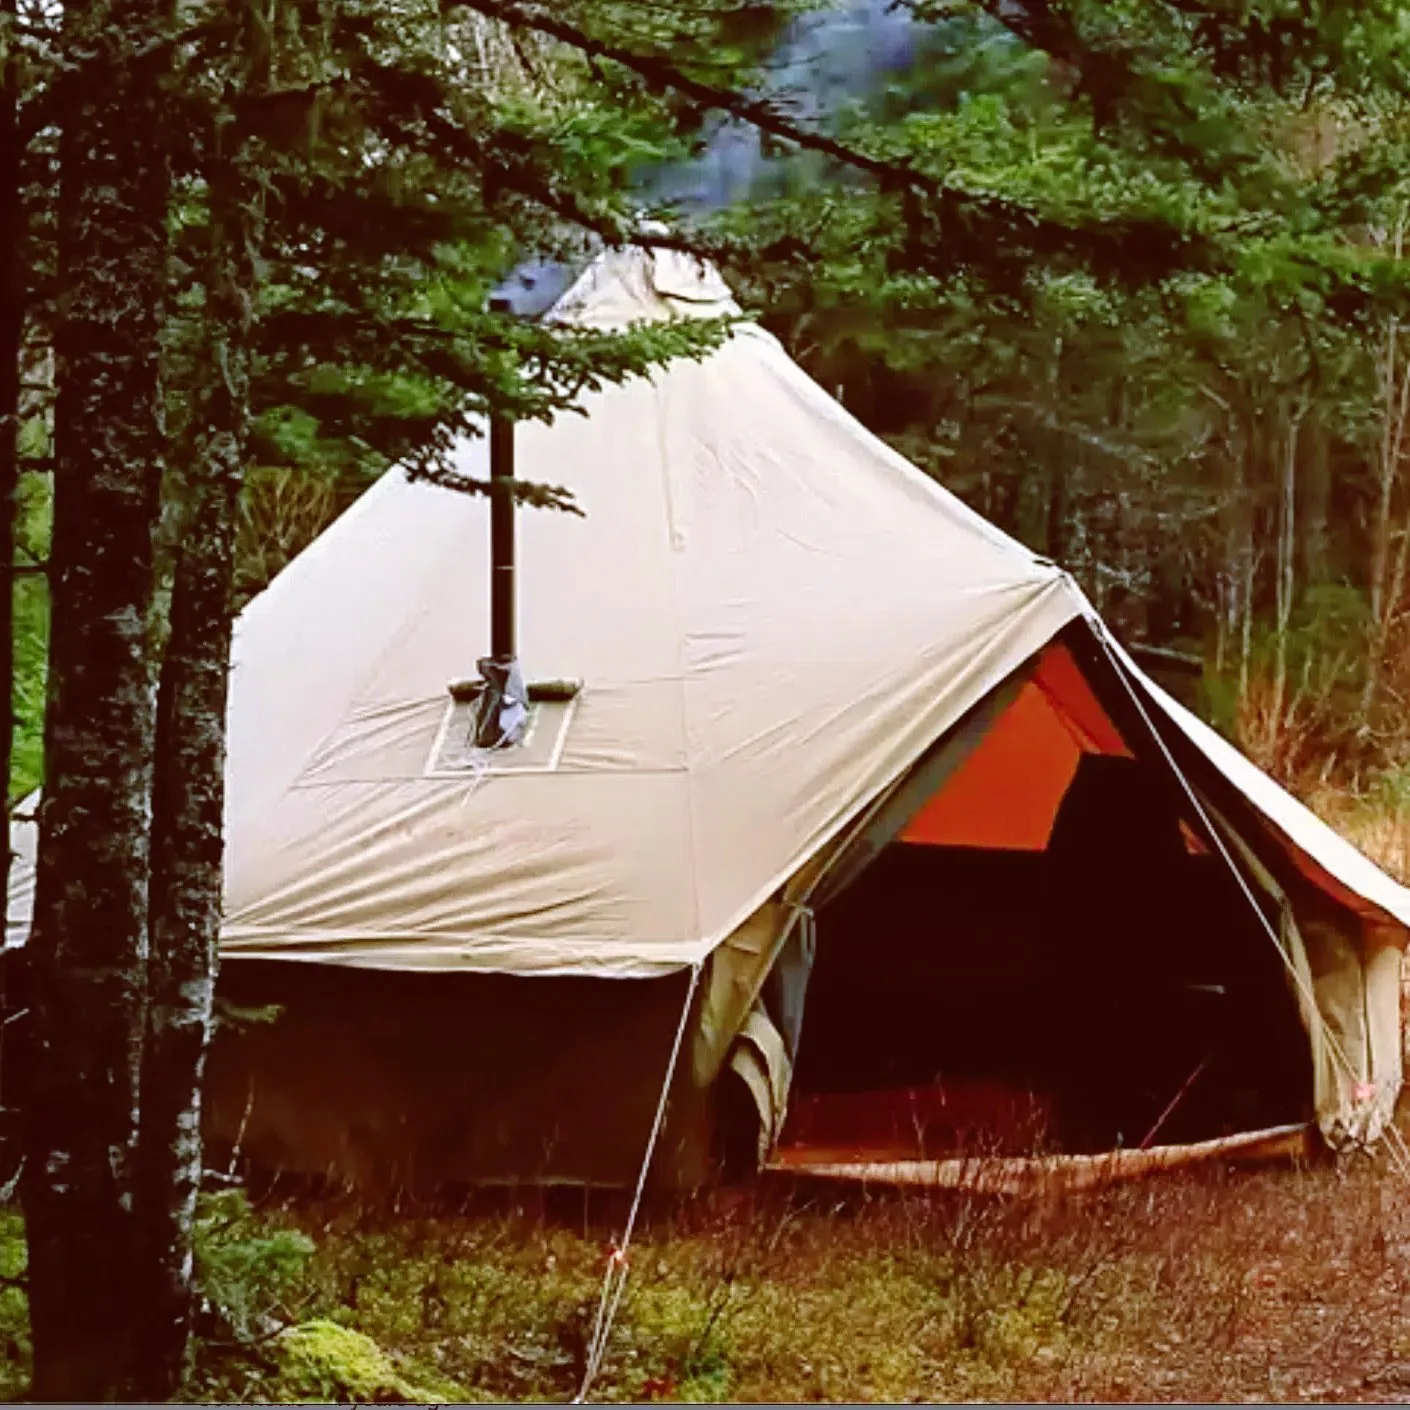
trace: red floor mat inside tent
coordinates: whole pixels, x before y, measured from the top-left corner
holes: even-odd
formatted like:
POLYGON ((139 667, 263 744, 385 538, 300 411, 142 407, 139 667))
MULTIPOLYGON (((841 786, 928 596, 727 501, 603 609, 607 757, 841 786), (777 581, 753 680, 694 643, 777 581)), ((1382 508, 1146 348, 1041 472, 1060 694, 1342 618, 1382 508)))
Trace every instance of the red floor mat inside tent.
POLYGON ((1023 1088, 985 1079, 949 1079, 926 1086, 852 1092, 799 1093, 792 1099, 778 1154, 779 1159, 896 1161, 956 1156, 1030 1155, 1044 1150, 1052 1112, 1044 1097, 1023 1088))

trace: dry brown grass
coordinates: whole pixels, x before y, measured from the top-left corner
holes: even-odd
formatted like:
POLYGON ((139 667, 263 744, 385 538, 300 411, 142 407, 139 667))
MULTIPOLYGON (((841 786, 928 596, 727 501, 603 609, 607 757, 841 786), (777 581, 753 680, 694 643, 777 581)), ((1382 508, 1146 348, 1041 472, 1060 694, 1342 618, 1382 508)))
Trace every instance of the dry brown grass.
POLYGON ((247 477, 241 500, 236 554, 241 593, 247 594, 260 590, 299 553, 331 524, 339 508, 337 476, 331 471, 293 470, 280 467, 255 467, 247 477))
MULTIPOLYGON (((869 1196, 763 1188, 743 1195, 716 1194, 654 1215, 632 1256, 632 1274, 595 1395, 604 1400, 1244 1400, 1397 1400, 1410 1386, 1410 1193, 1376 1160, 1347 1166, 1174 1176, 1043 1206, 951 1196, 869 1196)), ((318 1250, 284 1301, 287 1316, 332 1319, 369 1335, 412 1382, 471 1398, 566 1400, 576 1388, 611 1229, 530 1209, 488 1214, 374 1216, 344 1208, 301 1205, 256 1214, 258 1229, 294 1225, 312 1234, 318 1250)), ((227 1364, 205 1384, 209 1396, 284 1399, 297 1392, 271 1367, 256 1375, 227 1364)))
POLYGON ((1382 797, 1369 800, 1359 799, 1343 791, 1325 787, 1309 786, 1303 792, 1309 807, 1367 856, 1402 883, 1410 883, 1410 807, 1400 806, 1399 799, 1382 797))
POLYGON ((1326 684, 1316 687, 1304 679, 1280 690, 1266 672, 1251 674, 1234 700, 1233 737, 1252 761, 1282 784, 1371 859, 1402 882, 1410 882, 1410 770, 1397 772, 1393 760, 1410 760, 1410 715, 1404 716, 1392 738, 1383 731, 1375 738, 1376 768, 1367 776, 1355 750, 1356 731, 1349 729, 1343 704, 1326 684))

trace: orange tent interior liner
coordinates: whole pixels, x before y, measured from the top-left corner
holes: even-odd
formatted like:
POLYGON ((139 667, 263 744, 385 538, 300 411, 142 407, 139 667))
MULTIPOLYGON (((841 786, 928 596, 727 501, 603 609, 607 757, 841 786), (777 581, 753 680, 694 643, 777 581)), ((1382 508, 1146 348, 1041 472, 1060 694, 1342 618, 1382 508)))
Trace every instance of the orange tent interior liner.
POLYGON ((932 797, 901 833, 900 842, 924 845, 1034 851, 1046 849, 1059 806, 1085 752, 1132 757, 1129 747, 1094 695, 1069 651, 1063 645, 1051 645, 1043 651, 1032 677, 947 785, 932 797))
MULTIPOLYGON (((1047 848, 1058 809, 1084 753, 1132 757, 1132 751, 1097 700, 1068 648, 1054 643, 1043 651, 1031 679, 946 786, 930 799, 899 836, 902 843, 1038 852, 1047 848)), ((1288 849, 1306 877, 1362 918, 1381 920, 1380 912, 1353 894, 1296 847, 1288 849)), ((1191 853, 1208 850, 1183 820, 1181 826, 1191 853)))

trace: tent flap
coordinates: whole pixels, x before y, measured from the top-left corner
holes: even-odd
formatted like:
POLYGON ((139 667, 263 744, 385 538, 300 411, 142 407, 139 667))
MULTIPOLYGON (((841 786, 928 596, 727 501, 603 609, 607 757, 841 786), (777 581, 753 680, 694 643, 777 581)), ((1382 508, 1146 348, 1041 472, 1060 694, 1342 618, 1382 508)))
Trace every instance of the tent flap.
POLYGON ((730 1057, 730 1068, 743 1080, 753 1099, 759 1116, 758 1157, 760 1162, 767 1159, 781 1131, 786 1113, 792 1068, 782 1037, 761 1006, 756 1006, 750 1013, 730 1057))

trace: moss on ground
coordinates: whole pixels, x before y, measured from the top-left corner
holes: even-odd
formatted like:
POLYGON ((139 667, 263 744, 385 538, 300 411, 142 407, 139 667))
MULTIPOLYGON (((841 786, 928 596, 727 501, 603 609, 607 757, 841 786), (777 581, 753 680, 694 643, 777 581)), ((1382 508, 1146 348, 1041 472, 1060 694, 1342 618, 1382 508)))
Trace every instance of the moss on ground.
POLYGON ((383 1403, 438 1403, 465 1399, 462 1388, 443 1380, 422 1374, 415 1367, 398 1367, 381 1347, 365 1334, 330 1320, 315 1320, 286 1329, 275 1341, 275 1374, 272 1381, 284 1401, 383 1403))
POLYGON ((24 1275, 27 1259, 22 1219, 13 1209, 0 1210, 0 1400, 13 1401, 23 1395, 27 1387, 31 1349, 26 1299, 23 1290, 15 1282, 24 1275))

